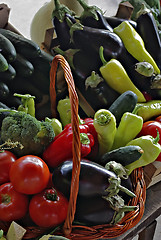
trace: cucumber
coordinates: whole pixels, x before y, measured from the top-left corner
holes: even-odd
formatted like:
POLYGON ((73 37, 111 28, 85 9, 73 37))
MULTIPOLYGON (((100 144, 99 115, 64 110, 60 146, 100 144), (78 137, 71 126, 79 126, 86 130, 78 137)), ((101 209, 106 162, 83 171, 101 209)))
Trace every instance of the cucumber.
POLYGON ((5 72, 8 68, 8 63, 4 56, 0 53, 0 72, 5 72))
POLYGON ((51 55, 42 50, 41 51, 40 56, 38 56, 38 57, 29 59, 33 65, 35 67, 33 68, 39 71, 48 76, 49 76, 50 69, 51 67, 51 63, 54 57, 54 56, 51 55))
POLYGON ((137 101, 137 95, 133 92, 129 90, 130 91, 127 91, 121 94, 112 104, 109 108, 108 110, 113 113, 114 117, 115 115, 117 125, 118 125, 121 119, 121 118, 125 112, 132 112, 134 109, 136 105, 137 101))
POLYGON ((9 39, 4 36, 5 35, 0 34, 0 45, 1 53, 6 59, 9 63, 15 60, 16 56, 16 50, 14 46, 9 39))
POLYGON ((4 72, 0 72, 0 78, 3 82, 7 82, 15 78, 16 74, 16 72, 14 68, 13 68, 11 64, 8 64, 8 69, 4 72))
POLYGON ((35 87, 32 83, 32 82, 29 81, 25 78, 23 78, 15 77, 14 82, 13 80, 11 84, 10 85, 10 90, 14 95, 14 93, 25 94, 29 94, 33 96, 35 96, 35 102, 36 104, 41 102, 43 98, 43 95, 40 90, 35 87))
POLYGON ((131 145, 127 146, 121 147, 111 151, 104 154, 100 160, 100 164, 104 165, 109 162, 112 161, 116 161, 114 162, 120 163, 124 166, 125 166, 137 160, 142 156, 143 152, 142 148, 138 146, 132 145, 134 146, 131 145))
POLYGON ((10 91, 7 85, 8 84, 3 83, 5 82, 0 81, 0 101, 4 101, 3 100, 8 98, 10 91))
POLYGON ((31 40, 24 37, 23 36, 9 30, 4 29, 0 29, 0 33, 11 41, 11 42, 14 46, 18 54, 19 53, 23 55, 23 56, 27 58, 30 57, 37 57, 40 53, 41 52, 40 48, 36 43, 31 40))
POLYGON ((48 74, 48 76, 39 71, 40 70, 35 69, 33 74, 32 75, 29 79, 30 83, 31 81, 33 85, 43 93, 45 94, 49 94, 50 82, 50 78, 48 74))
POLYGON ((23 56, 19 54, 17 54, 16 59, 12 64, 13 67, 16 71, 16 75, 18 76, 25 77, 29 77, 33 74, 34 70, 34 68, 31 62, 29 61, 23 56))
MULTIPOLYGON (((1 129, 3 119, 9 115, 11 113, 9 112, 0 112, 0 127, 1 129)), ((10 109, 7 105, 2 102, 0 102, 0 109, 6 109, 10 110, 10 109)))

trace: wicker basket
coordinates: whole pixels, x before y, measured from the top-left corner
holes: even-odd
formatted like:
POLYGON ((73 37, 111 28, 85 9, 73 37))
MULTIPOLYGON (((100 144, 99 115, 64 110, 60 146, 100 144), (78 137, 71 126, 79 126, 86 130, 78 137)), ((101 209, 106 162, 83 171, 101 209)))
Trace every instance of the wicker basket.
MULTIPOLYGON (((133 192, 137 195, 129 201, 129 205, 133 206, 137 206, 137 210, 126 213, 124 217, 118 224, 114 225, 109 225, 111 224, 93 226, 91 227, 78 225, 74 225, 73 222, 76 209, 76 204, 79 184, 80 164, 81 155, 80 154, 80 148, 79 125, 78 110, 79 102, 73 78, 70 67, 68 63, 62 55, 56 55, 53 60, 51 65, 50 78, 50 86, 51 108, 52 113, 53 117, 57 116, 56 107, 56 97, 55 82, 58 64, 60 64, 64 72, 64 76, 68 86, 69 95, 71 106, 71 119, 73 134, 73 167, 71 185, 69 204, 67 216, 63 226, 59 231, 55 232, 56 235, 61 235, 73 240, 92 240, 105 238, 109 239, 110 238, 118 237, 129 229, 133 227, 139 222, 143 215, 146 197, 146 187, 142 168, 135 169, 131 175, 131 179, 133 186, 133 192)), ((27 227, 26 228, 27 231, 23 239, 30 239, 35 238, 43 234, 47 229, 45 228, 41 228, 35 226, 27 227)), ((8 228, 8 224, 4 222, 0 222, 0 229, 4 229, 4 232, 8 228)))

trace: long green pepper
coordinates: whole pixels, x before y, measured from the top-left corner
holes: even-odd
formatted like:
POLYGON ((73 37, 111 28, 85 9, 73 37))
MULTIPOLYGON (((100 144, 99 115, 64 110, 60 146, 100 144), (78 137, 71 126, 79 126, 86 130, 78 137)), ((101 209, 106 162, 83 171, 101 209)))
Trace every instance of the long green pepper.
POLYGON ((152 57, 146 49, 142 38, 128 21, 123 21, 121 24, 113 29, 114 33, 115 33, 121 38, 123 42, 125 47, 130 54, 140 62, 141 62, 145 61, 149 63, 153 66, 154 70, 155 73, 158 74, 160 73, 160 69, 158 67, 156 63, 152 57))
POLYGON ((132 113, 128 112, 125 112, 122 117, 118 127, 116 133, 113 144, 112 149, 116 149, 120 147, 126 146, 126 144, 135 138, 141 130, 143 125, 143 118, 132 113))
POLYGON ((101 109, 97 111, 94 116, 94 126, 96 131, 98 135, 99 151, 99 156, 101 156, 105 153, 111 150, 116 132, 116 119, 114 115, 108 110, 104 109, 101 109))
POLYGON ((103 64, 104 65, 100 67, 100 71, 102 75, 102 76, 110 87, 116 91, 121 94, 129 90, 134 92, 137 96, 138 98, 138 102, 144 102, 146 101, 145 98, 141 92, 134 84, 129 77, 125 69, 121 63, 116 59, 111 59, 110 61, 106 62, 103 55, 103 48, 101 45, 100 50, 100 57, 103 64))
POLYGON ((138 138, 136 138, 128 143, 127 146, 130 145, 134 145, 139 146, 143 149, 143 153, 141 157, 136 161, 124 167, 128 170, 128 174, 130 175, 133 170, 137 168, 145 166, 153 162, 154 162, 161 152, 161 145, 158 143, 159 139, 159 135, 158 133, 156 138, 154 138, 150 135, 142 136, 138 138))
POLYGON ((135 109, 134 108, 133 113, 137 115, 142 117, 144 122, 151 119, 152 118, 153 118, 157 116, 161 115, 161 100, 153 100, 149 101, 145 103, 137 103, 135 109))

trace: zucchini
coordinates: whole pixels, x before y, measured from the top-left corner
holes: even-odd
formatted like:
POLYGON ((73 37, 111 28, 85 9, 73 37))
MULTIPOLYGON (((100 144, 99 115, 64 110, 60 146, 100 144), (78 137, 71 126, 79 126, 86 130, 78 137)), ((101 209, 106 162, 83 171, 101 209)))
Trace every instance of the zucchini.
POLYGON ((8 68, 8 63, 5 57, 0 53, 0 72, 5 72, 8 68))
POLYGON ((17 109, 19 106, 20 105, 22 104, 21 99, 19 97, 13 96, 13 92, 12 94, 10 90, 10 92, 8 98, 4 99, 3 102, 3 103, 9 107, 10 108, 17 109))
POLYGON ((29 77, 33 74, 34 70, 34 68, 31 62, 29 61, 23 56, 19 54, 17 54, 16 59, 12 64, 13 67, 16 71, 16 75, 18 76, 25 77, 29 77))
POLYGON ((142 156, 143 152, 142 148, 138 146, 132 145, 127 146, 121 147, 106 153, 102 156, 99 163, 103 165, 111 161, 114 161, 123 165, 124 166, 125 166, 137 160, 142 156))
POLYGON ((41 52, 39 56, 35 58, 31 58, 31 60, 29 57, 29 62, 30 60, 33 65, 35 67, 33 68, 39 71, 48 76, 49 76, 50 69, 51 67, 51 63, 54 57, 54 56, 51 55, 42 50, 41 51, 41 52))
POLYGON ((16 56, 16 50, 14 46, 9 39, 4 36, 5 35, 0 34, 0 44, 1 54, 3 54, 3 55, 9 63, 15 60, 16 56))
POLYGON ((29 82, 28 80, 29 79, 23 78, 16 77, 12 83, 10 85, 10 90, 14 95, 14 93, 25 94, 29 94, 33 96, 35 96, 35 102, 36 104, 41 102, 43 98, 43 95, 40 90, 35 87, 30 80, 29 82))
POLYGON ((14 46, 17 52, 18 53, 22 54, 24 57, 28 58, 28 57, 32 58, 33 57, 37 57, 40 53, 41 52, 40 48, 36 43, 31 40, 24 37, 23 36, 9 30, 4 29, 0 29, 0 33, 4 36, 9 39, 14 46))
POLYGON ((10 91, 7 85, 8 84, 6 84, 1 81, 0 82, 0 101, 4 101, 3 100, 8 98, 10 91))
POLYGON ((43 93, 45 94, 49 94, 50 80, 49 74, 48 76, 39 71, 40 70, 35 69, 33 74, 32 75, 29 79, 30 83, 31 81, 33 85, 43 93))
MULTIPOLYGON (((1 129, 3 119, 9 115, 11 113, 9 112, 0 112, 0 127, 1 129)), ((10 109, 7 105, 2 102, 0 102, 0 109, 6 109, 10 110, 10 109)))
POLYGON ((114 117, 115 115, 117 125, 118 125, 121 119, 121 118, 125 112, 132 112, 134 109, 136 105, 137 101, 137 96, 134 92, 129 90, 130 91, 127 91, 121 94, 112 104, 109 108, 108 110, 113 113, 114 117))
POLYGON ((8 69, 4 72, 0 72, 0 79, 5 82, 7 81, 7 82, 15 78, 16 74, 16 72, 14 68, 13 68, 11 64, 8 64, 8 69))

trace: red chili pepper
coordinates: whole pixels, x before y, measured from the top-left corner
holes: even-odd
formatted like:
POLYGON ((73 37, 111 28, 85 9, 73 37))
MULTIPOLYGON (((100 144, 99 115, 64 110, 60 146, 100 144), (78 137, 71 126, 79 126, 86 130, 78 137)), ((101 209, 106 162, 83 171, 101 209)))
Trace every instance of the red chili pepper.
POLYGON ((86 118, 82 121, 84 121, 84 125, 85 124, 89 127, 89 131, 87 132, 91 133, 94 138, 94 144, 89 155, 88 154, 88 159, 95 160, 96 160, 97 155, 98 151, 98 138, 97 133, 94 126, 93 121, 93 119, 91 118, 86 118))
MULTIPOLYGON (((72 149, 73 135, 72 128, 69 124, 61 133, 57 135, 57 136, 45 150, 43 154, 43 160, 51 167, 55 167, 62 163, 63 162, 68 159, 72 159, 72 149)), ((87 125, 83 124, 84 125, 79 125, 80 132, 81 150, 81 157, 85 157, 86 156, 91 152, 91 148, 94 144, 94 137, 88 131, 89 129, 87 125)))

